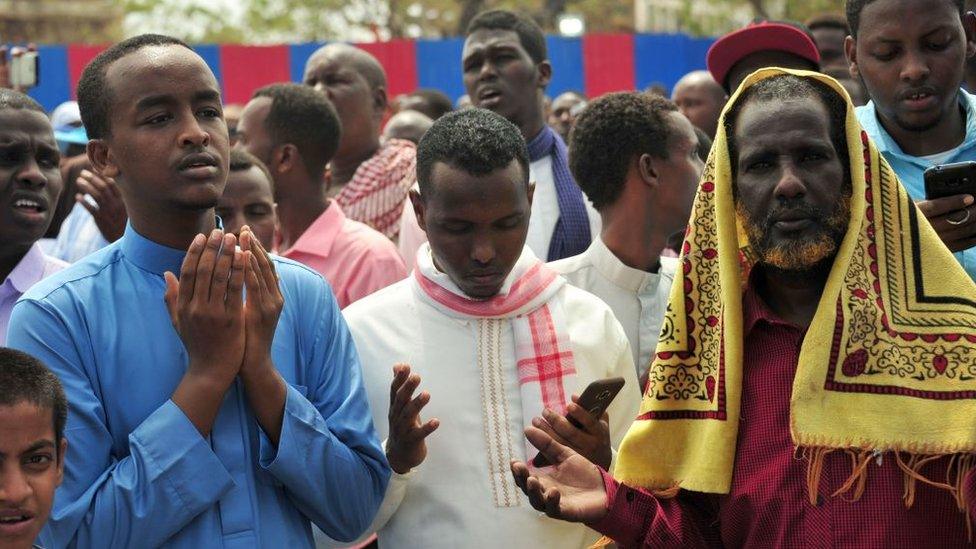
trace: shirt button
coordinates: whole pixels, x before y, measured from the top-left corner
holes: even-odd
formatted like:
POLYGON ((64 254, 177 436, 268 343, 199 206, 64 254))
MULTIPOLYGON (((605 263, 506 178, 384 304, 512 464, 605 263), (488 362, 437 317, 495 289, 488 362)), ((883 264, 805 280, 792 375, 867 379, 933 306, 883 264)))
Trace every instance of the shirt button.
POLYGON ((633 490, 628 490, 626 493, 626 499, 628 503, 633 502, 634 498, 635 498, 635 494, 633 490))

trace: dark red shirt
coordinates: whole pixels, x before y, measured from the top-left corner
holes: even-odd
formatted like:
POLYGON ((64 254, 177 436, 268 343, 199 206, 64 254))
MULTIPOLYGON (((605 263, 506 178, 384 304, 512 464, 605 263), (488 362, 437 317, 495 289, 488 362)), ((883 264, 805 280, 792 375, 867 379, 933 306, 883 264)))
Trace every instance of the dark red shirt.
MULTIPOLYGON (((609 514, 593 527, 624 546, 671 547, 968 547, 966 519, 949 492, 917 481, 914 505, 906 509, 903 498, 905 476, 889 452, 869 464, 865 491, 857 502, 848 501, 850 496, 830 497, 852 474, 852 457, 840 450, 826 455, 816 507, 809 502, 806 485, 807 461, 796 456, 790 433, 790 398, 804 330, 776 318, 754 291, 747 291, 743 299, 744 323, 744 368, 741 413, 731 490, 727 496, 684 491, 675 499, 659 499, 647 492, 621 485, 605 474, 609 514)), ((925 477, 944 482, 948 457, 930 462, 920 470, 925 477)), ((967 494, 976 491, 973 473, 966 478, 967 494)))

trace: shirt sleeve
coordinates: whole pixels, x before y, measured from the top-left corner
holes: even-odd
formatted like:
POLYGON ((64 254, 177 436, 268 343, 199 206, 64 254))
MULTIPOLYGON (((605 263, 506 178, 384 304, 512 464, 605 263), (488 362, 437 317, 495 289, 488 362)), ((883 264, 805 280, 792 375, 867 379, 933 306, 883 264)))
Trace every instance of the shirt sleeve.
POLYGON ((683 492, 674 498, 658 498, 645 490, 631 488, 616 481, 608 473, 603 472, 607 499, 608 513, 601 521, 588 525, 616 542, 622 547, 668 547, 703 548, 721 545, 716 531, 706 525, 714 524, 714 514, 710 514, 708 496, 683 492))
POLYGON ((341 541, 352 541, 365 531, 374 517, 386 491, 390 470, 378 441, 364 387, 359 359, 350 334, 326 285, 320 281, 318 295, 301 296, 310 306, 303 308, 319 317, 306 320, 303 325, 316 334, 306 367, 309 384, 306 395, 293 385, 288 388, 280 438, 276 448, 262 431, 260 442, 260 465, 283 484, 292 502, 329 537, 341 541))
POLYGON ((407 271, 403 261, 393 244, 385 241, 389 248, 373 249, 360 259, 358 272, 352 276, 343 290, 348 304, 352 303, 407 277, 407 271))
POLYGON ((158 546, 215 503, 234 486, 234 482, 206 440, 172 401, 166 401, 129 434, 127 452, 113 452, 113 441, 96 385, 92 382, 82 356, 90 356, 82 342, 73 341, 68 325, 56 313, 33 301, 22 301, 13 308, 8 344, 41 360, 60 378, 70 404, 65 434, 68 441, 64 480, 57 491, 46 534, 54 541, 53 546, 109 547, 158 546))

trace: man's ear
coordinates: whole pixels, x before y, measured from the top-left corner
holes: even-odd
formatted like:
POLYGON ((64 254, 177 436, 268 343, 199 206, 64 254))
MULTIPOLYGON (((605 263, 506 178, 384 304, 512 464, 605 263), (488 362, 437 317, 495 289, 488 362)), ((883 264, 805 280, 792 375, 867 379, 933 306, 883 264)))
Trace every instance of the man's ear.
POLYGON ((89 141, 86 147, 86 152, 94 170, 101 176, 106 177, 118 178, 120 171, 109 148, 107 143, 101 139, 95 139, 89 141))
POLYGON ((660 180, 659 169, 656 165, 656 159, 649 154, 644 153, 635 158, 635 165, 631 168, 636 171, 643 183, 653 189, 658 187, 660 180))
POLYGON ((373 88, 372 92, 374 115, 377 119, 382 120, 389 106, 389 102, 386 87, 384 86, 378 86, 373 88))
POLYGON ((552 76, 552 65, 548 60, 544 60, 536 65, 539 76, 539 86, 544 89, 550 83, 552 76))
POLYGON ((57 452, 57 480, 56 485, 59 487, 63 479, 64 469, 64 460, 68 442, 66 437, 62 436, 57 452))
POLYGON ((408 195, 419 227, 426 233, 427 231, 425 215, 425 206, 418 190, 412 187, 409 191, 408 195))
POLYGON ((861 80, 857 63, 856 48, 856 40, 851 36, 847 36, 845 39, 844 49, 845 47, 845 54, 849 67, 849 73, 855 80, 859 81, 861 80))
POLYGON ((976 13, 969 11, 963 15, 962 21, 966 36, 967 43, 966 54, 967 59, 972 58, 976 53, 976 13))
POLYGON ((280 174, 284 174, 289 173, 298 168, 301 158, 296 146, 289 143, 276 147, 272 154, 273 173, 280 174))

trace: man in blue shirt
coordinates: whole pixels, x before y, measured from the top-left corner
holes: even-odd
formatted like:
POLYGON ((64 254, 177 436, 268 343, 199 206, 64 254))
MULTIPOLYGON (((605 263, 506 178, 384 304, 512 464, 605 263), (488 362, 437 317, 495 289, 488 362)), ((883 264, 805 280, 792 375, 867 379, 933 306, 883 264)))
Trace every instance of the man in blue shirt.
POLYGON ((852 75, 860 78, 872 101, 856 110, 863 128, 895 171, 905 188, 942 239, 972 278, 976 279, 976 216, 973 196, 966 194, 926 201, 923 173, 928 167, 949 163, 976 160, 976 97, 962 90, 966 60, 976 52, 976 14, 965 12, 963 0, 926 0, 911 2, 892 0, 847 0, 847 16, 851 32, 845 45, 852 75))
POLYGON ((51 546, 112 547, 311 547, 310 520, 335 539, 353 540, 370 524, 384 493, 390 472, 373 428, 355 348, 329 288, 320 276, 295 262, 269 257, 249 231, 238 239, 215 228, 214 208, 227 178, 229 149, 218 84, 205 62, 181 41, 158 35, 143 35, 119 43, 98 56, 85 70, 77 92, 89 137, 88 153, 97 172, 116 179, 131 218, 123 238, 32 289, 15 305, 7 344, 37 356, 59 376, 67 392, 70 408, 66 434, 72 449, 66 458, 65 477, 42 541, 51 546))

